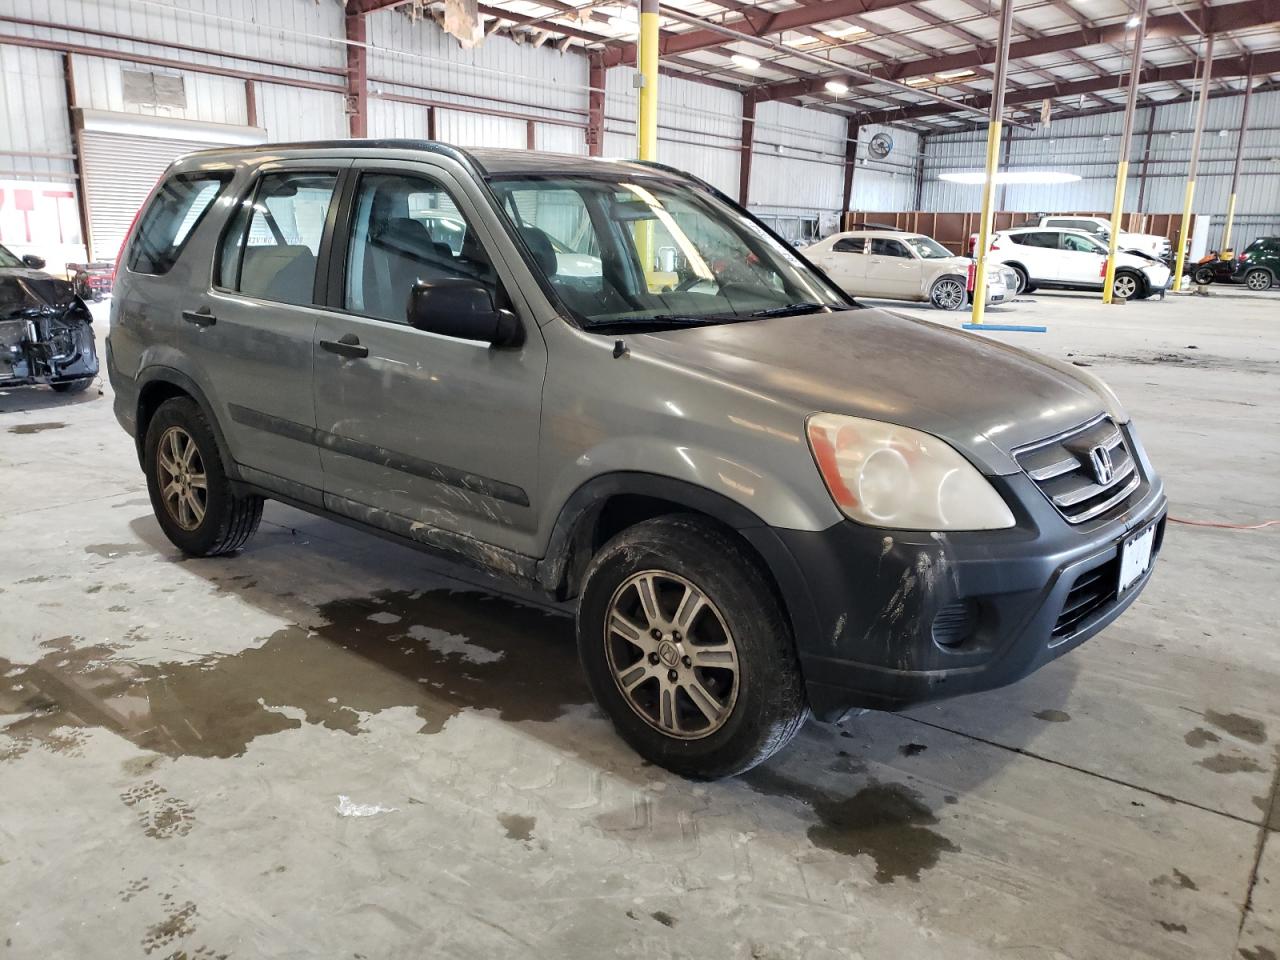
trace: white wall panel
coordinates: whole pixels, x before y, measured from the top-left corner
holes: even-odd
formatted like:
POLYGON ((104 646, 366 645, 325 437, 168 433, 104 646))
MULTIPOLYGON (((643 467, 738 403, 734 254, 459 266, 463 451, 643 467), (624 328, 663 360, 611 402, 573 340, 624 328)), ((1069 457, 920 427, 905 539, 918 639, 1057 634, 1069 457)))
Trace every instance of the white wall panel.
POLYGON ((847 126, 844 118, 779 102, 768 102, 757 105, 755 143, 749 191, 749 205, 752 210, 768 213, 833 213, 841 208, 843 188, 843 164, 847 126))
POLYGON ((535 147, 539 150, 561 153, 584 155, 588 153, 585 128, 563 126, 559 124, 537 123, 535 127, 535 147))
POLYGON ((420 105, 386 100, 370 97, 369 102, 368 132, 370 137, 379 138, 393 138, 428 139, 428 108, 420 105))
POLYGON ((247 124, 246 86, 242 80, 214 75, 135 65, 117 60, 73 55, 77 106, 107 111, 239 125, 247 124), (186 100, 185 108, 149 105, 126 102, 123 93, 122 73, 125 69, 181 77, 186 100))
POLYGON ((436 120, 436 131, 438 140, 461 147, 489 147, 523 149, 527 147, 527 125, 525 121, 512 118, 489 116, 439 108, 436 120))
POLYGON ((60 54, 54 52, 0 44, 0 148, 6 155, 0 157, 0 178, 33 176, 47 179, 72 180, 72 144, 60 54), (42 157, 33 154, 56 155, 42 157))
POLYGON ((339 139, 347 137, 349 133, 345 109, 345 98, 339 94, 275 84, 260 83, 255 85, 258 105, 258 124, 267 131, 268 141, 278 142, 323 139, 339 139))

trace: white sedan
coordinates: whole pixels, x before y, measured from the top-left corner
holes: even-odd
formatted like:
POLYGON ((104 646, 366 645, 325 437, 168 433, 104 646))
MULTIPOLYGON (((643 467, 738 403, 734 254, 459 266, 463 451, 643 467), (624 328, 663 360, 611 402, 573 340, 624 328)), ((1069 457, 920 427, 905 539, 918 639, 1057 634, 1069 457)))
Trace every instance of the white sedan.
MULTIPOLYGON (((860 230, 834 234, 804 250, 809 259, 850 295, 857 296, 926 301, 943 310, 960 310, 971 300, 969 274, 973 261, 955 255, 928 236, 890 230, 860 230)), ((996 305, 1012 298, 1014 291, 1009 283, 1013 278, 996 263, 988 268, 987 303, 996 305)))

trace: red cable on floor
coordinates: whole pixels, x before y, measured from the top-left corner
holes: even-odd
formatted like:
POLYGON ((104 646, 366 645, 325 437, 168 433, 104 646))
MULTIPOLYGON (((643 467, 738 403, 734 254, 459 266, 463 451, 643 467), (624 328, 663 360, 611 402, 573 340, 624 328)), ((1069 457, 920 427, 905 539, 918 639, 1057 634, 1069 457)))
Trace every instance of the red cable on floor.
POLYGON ((1279 524, 1280 520, 1269 520, 1255 525, 1244 525, 1207 521, 1184 519, 1170 516, 1168 521, 1180 524, 1216 528, 1236 530, 1256 530, 1279 524))

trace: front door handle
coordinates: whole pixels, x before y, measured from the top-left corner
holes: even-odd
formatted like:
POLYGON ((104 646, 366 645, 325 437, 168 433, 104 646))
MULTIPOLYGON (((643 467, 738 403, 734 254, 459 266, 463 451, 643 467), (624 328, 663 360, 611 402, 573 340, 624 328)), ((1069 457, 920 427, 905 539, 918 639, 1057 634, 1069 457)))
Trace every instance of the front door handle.
POLYGON ((323 349, 347 358, 364 358, 368 356, 368 348, 360 344, 359 338, 353 334, 347 333, 337 341, 321 340, 320 345, 323 349))
POLYGON ((211 312, 210 308, 206 306, 195 310, 182 310, 182 317, 185 321, 201 327, 207 327, 216 324, 216 318, 211 312))

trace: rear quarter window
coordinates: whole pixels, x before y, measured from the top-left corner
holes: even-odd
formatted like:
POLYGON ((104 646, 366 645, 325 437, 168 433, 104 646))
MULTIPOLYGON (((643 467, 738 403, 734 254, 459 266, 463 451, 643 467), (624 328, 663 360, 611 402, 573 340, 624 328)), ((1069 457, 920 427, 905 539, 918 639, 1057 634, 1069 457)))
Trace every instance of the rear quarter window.
POLYGON ((167 273, 178 260, 186 244, 216 199, 231 180, 230 173, 177 175, 169 178, 159 187, 140 219, 131 241, 126 261, 129 271, 160 276, 167 273))

